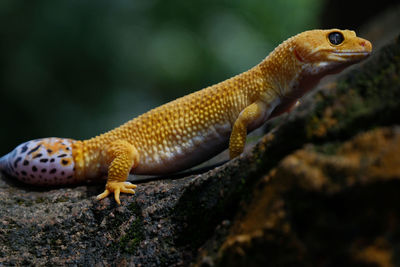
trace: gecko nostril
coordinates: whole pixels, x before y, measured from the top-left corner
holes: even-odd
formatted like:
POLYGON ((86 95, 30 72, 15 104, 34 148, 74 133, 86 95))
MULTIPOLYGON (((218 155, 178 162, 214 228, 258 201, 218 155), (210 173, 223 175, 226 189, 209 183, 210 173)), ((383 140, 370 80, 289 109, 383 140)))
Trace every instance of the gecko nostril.
POLYGON ((365 47, 366 43, 363 41, 362 40, 359 44, 363 47, 365 47))

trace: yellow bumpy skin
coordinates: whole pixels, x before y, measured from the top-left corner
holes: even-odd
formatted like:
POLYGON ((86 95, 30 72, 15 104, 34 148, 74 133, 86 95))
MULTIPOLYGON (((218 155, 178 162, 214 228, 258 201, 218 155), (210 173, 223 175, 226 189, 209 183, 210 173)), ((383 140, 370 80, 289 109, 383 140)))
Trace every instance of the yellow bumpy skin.
POLYGON ((108 171, 108 178, 105 191, 96 198, 101 199, 107 196, 112 192, 114 192, 115 199, 118 204, 120 204, 119 196, 120 192, 133 194, 136 192, 132 189, 137 186, 125 181, 128 176, 130 171, 135 167, 139 160, 139 155, 137 150, 131 144, 126 141, 122 140, 118 140, 111 143, 107 149, 107 155, 110 156, 108 162, 109 166, 108 171))
POLYGON ((74 176, 76 180, 90 179, 107 175, 108 178, 105 191, 96 198, 101 199, 113 192, 118 205, 120 192, 133 194, 136 186, 126 182, 129 173, 144 174, 167 174, 191 167, 217 154, 229 146, 230 157, 234 158, 243 152, 247 133, 257 128, 269 119, 291 109, 306 92, 314 87, 322 77, 332 73, 336 73, 348 66, 364 59, 371 53, 372 47, 369 41, 357 37, 353 31, 332 29, 330 30, 314 30, 301 33, 283 42, 260 63, 248 71, 220 83, 180 98, 150 111, 132 120, 113 130, 89 140, 72 142, 72 157, 74 161, 74 176))

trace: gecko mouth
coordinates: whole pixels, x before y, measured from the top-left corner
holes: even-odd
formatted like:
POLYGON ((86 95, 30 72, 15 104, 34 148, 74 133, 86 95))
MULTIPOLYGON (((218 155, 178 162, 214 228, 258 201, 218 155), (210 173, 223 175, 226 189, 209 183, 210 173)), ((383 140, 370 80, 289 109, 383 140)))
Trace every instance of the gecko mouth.
POLYGON ((332 53, 339 56, 350 56, 348 57, 355 56, 366 56, 370 55, 370 52, 365 51, 362 51, 358 52, 338 52, 332 53))
POLYGON ((360 51, 358 52, 350 51, 348 52, 335 52, 331 54, 330 59, 331 59, 339 61, 360 60, 365 58, 369 56, 372 53, 365 51, 360 51))

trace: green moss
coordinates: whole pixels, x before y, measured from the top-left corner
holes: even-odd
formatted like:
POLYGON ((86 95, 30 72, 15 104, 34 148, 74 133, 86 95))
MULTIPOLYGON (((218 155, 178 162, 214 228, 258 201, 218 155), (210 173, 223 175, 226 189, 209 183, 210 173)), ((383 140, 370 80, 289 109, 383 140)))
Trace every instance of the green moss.
POLYGON ((334 155, 336 154, 338 149, 341 145, 343 143, 339 142, 331 142, 327 143, 323 144, 325 145, 317 146, 313 146, 313 149, 317 152, 327 155, 334 155))
POLYGON ((68 202, 69 200, 69 198, 65 196, 64 196, 57 198, 57 200, 58 203, 68 202))
POLYGON ((120 249, 128 253, 133 254, 136 250, 138 246, 138 245, 144 238, 142 222, 139 217, 132 222, 125 235, 121 237, 119 241, 119 245, 120 249))
MULTIPOLYGON (((129 216, 132 216, 132 213, 135 217, 135 219, 126 231, 126 234, 121 237, 118 242, 115 243, 113 247, 116 249, 132 254, 136 251, 138 245, 144 238, 144 231, 143 227, 140 207, 134 202, 131 202, 127 208, 131 212, 129 216)), ((110 223, 114 229, 118 229, 121 224, 129 218, 126 216, 115 216, 115 219, 112 221, 110 223)))
POLYGON ((46 200, 42 197, 39 197, 35 199, 35 203, 38 204, 46 202, 44 201, 46 200))

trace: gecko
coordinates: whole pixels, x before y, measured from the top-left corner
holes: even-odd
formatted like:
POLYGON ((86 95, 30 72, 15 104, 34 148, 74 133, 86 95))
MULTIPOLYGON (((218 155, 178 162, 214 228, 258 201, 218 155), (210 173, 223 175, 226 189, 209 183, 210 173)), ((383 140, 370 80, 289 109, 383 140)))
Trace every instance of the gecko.
POLYGON ((180 171, 196 165, 212 157, 229 147, 229 155, 232 160, 243 152, 248 133, 264 124, 267 120, 291 110, 302 96, 314 87, 324 76, 342 71, 343 69, 368 57, 372 50, 372 45, 369 41, 356 36, 355 32, 350 30, 330 29, 328 30, 311 30, 300 33, 284 41, 257 65, 247 71, 221 82, 177 99, 149 111, 112 130, 87 140, 77 140, 55 137, 32 140, 21 144, 0 159, 0 169, 24 183, 44 186, 80 183, 89 180, 107 178, 104 192, 97 196, 98 201, 113 193, 116 202, 120 205, 120 193, 134 194, 136 185, 126 181, 129 174, 163 175, 180 171))

